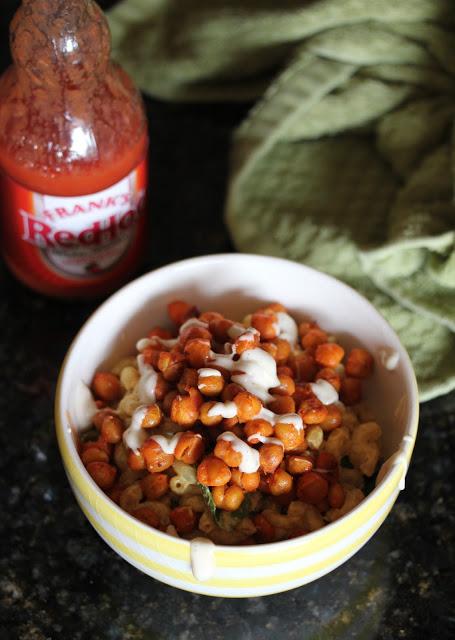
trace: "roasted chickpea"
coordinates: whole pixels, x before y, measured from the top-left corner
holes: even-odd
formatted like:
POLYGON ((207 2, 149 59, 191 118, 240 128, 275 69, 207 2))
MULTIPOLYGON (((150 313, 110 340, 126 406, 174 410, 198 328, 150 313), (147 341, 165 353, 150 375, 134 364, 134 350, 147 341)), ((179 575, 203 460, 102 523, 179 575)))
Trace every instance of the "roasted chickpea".
POLYGON ((288 493, 292 490, 293 480, 292 476, 284 470, 278 467, 273 474, 268 477, 269 490, 272 495, 277 496, 288 493))
POLYGON ((127 463, 130 470, 136 471, 140 471, 145 469, 145 460, 143 456, 140 451, 137 452, 129 451, 127 455, 127 463))
POLYGON ((340 483, 337 482, 332 484, 329 488, 328 495, 328 500, 329 506, 333 509, 339 509, 343 507, 345 500, 345 491, 343 487, 340 483))
POLYGON ((241 505, 244 499, 244 493, 240 487, 236 485, 229 486, 217 486, 212 489, 212 496, 217 507, 229 511, 236 511, 241 505))
POLYGON ((256 491, 258 489, 260 482, 260 476, 259 472, 245 473, 242 472, 238 469, 231 469, 231 478, 232 482, 242 488, 247 493, 256 491))
POLYGON ((327 497, 329 488, 328 482, 320 475, 312 471, 308 471, 300 476, 297 481, 297 497, 304 502, 315 505, 319 503, 327 497))
POLYGON ((170 512, 169 516, 172 523, 176 529, 179 534, 187 534, 191 533, 196 526, 197 519, 195 514, 191 507, 185 506, 180 506, 175 508, 170 512))
POLYGON ((295 475, 299 475, 308 471, 312 470, 313 466, 313 462, 312 458, 308 455, 289 455, 286 460, 286 465, 287 469, 291 474, 295 475))
POLYGON ((115 415, 107 415, 104 419, 102 423, 101 430, 101 437, 109 443, 116 444, 121 441, 124 429, 123 423, 119 416, 115 415))
POLYGON ((100 410, 93 416, 92 421, 93 425, 100 431, 101 431, 102 424, 106 416, 117 416, 117 414, 114 410, 107 408, 103 408, 100 410))
POLYGON ((157 378, 155 389, 155 397, 157 401, 163 401, 166 395, 169 391, 170 387, 169 383, 165 380, 161 373, 158 373, 157 378))
POLYGON ((283 444, 285 452, 286 451, 294 449, 298 447, 303 443, 304 439, 304 429, 297 429, 293 424, 285 423, 277 423, 275 426, 275 435, 283 444))
POLYGON ((319 371, 316 375, 316 380, 323 379, 330 383, 335 388, 338 393, 341 387, 341 378, 339 374, 333 369, 329 367, 325 367, 319 371))
POLYGON ((152 404, 148 406, 147 411, 143 419, 141 424, 141 428, 147 429, 151 429, 157 427, 161 423, 163 416, 162 410, 160 408, 157 404, 152 404))
POLYGON ((169 317, 177 326, 181 326, 185 321, 192 317, 199 315, 197 308, 193 305, 191 305, 183 301, 178 300, 172 302, 167 305, 167 309, 169 317))
POLYGON ((280 385, 271 389, 271 393, 278 395, 292 396, 295 392, 296 386, 295 388, 295 383, 292 377, 287 375, 281 374, 277 374, 280 381, 280 385))
POLYGON ((320 423, 321 428, 326 432, 331 431, 340 426, 342 422, 342 413, 339 407, 334 404, 327 406, 327 415, 325 419, 320 423))
POLYGON ((92 448, 100 449, 106 453, 110 458, 112 451, 112 445, 105 440, 105 439, 100 436, 97 440, 89 441, 81 444, 81 450, 84 452, 92 448))
POLYGON ((150 330, 147 337, 150 339, 156 337, 165 340, 171 339, 172 337, 172 333, 167 329, 157 326, 156 326, 150 330))
POLYGON ((328 415, 328 411, 326 405, 322 404, 320 400, 315 396, 313 396, 301 402, 298 412, 305 424, 318 424, 324 421, 328 415))
POLYGON ((223 315, 221 313, 213 311, 206 311, 202 313, 201 313, 199 317, 199 320, 208 324, 212 321, 215 320, 220 320, 224 319, 223 315))
POLYGON ((273 342, 277 348, 277 350, 275 355, 275 359, 279 365, 285 364, 289 357, 291 353, 291 345, 287 340, 279 338, 274 338, 273 342))
POLYGON ((312 355, 305 352, 290 355, 289 363, 294 372, 294 376, 297 381, 305 382, 309 382, 313 380, 317 370, 317 367, 314 359, 312 355))
POLYGON ((107 453, 103 450, 97 447, 90 447, 81 453, 81 457, 82 461, 85 466, 92 462, 102 462, 109 463, 109 457, 107 453))
POLYGON ((272 411, 280 415, 291 413, 295 413, 295 402, 293 398, 289 396, 275 396, 273 400, 268 403, 268 408, 272 411))
POLYGON ((304 321, 299 324, 298 329, 299 336, 302 337, 311 329, 319 329, 319 327, 317 323, 313 321, 304 321))
POLYGON ((171 352, 161 351, 159 355, 157 366, 166 381, 174 382, 180 378, 184 370, 186 361, 184 355, 176 351, 171 352))
POLYGON ((178 391, 176 390, 169 390, 165 395, 163 400, 162 405, 163 412, 167 414, 168 415, 170 414, 173 401, 176 397, 178 395, 178 391))
POLYGON ((316 347, 315 355, 315 359, 318 364, 324 367, 336 367, 342 360, 344 356, 344 349, 339 345, 335 343, 328 342, 320 344, 316 347))
POLYGON ((365 378, 372 374, 374 366, 374 360, 370 353, 364 349, 360 348, 355 348, 351 350, 346 361, 345 370, 347 376, 355 378, 365 378))
POLYGON ((156 500, 165 495, 169 489, 169 477, 163 473, 152 473, 141 479, 139 482, 144 495, 147 500, 156 500))
POLYGON ((241 464, 242 460, 242 456, 241 452, 234 450, 231 442, 223 439, 218 439, 214 451, 214 455, 222 460, 230 467, 237 467, 241 464))
POLYGON ((246 351, 251 349, 258 348, 260 341, 260 336, 258 332, 251 330, 241 335, 235 340, 233 352, 240 355, 246 351))
POLYGON ((157 370, 159 357, 163 349, 160 342, 156 341, 156 343, 148 346, 142 350, 141 355, 143 357, 144 363, 151 366, 157 370))
POLYGON ((255 418, 262 409, 262 403, 258 397, 246 391, 242 391, 234 397, 234 402, 237 407, 237 415, 239 422, 244 423, 255 418))
POLYGON ((260 462, 260 466, 265 473, 273 473, 283 460, 284 455, 284 451, 283 447, 277 444, 267 443, 263 444, 259 450, 260 462))
POLYGON ((362 383, 361 379, 357 378, 350 377, 346 377, 342 379, 341 388, 341 398, 342 402, 348 406, 351 406, 360 402, 362 398, 362 383))
POLYGON ((279 378, 282 375, 287 376, 293 379, 295 375, 293 370, 290 366, 286 365, 279 365, 281 366, 277 366, 277 374, 279 378))
POLYGON ((197 386, 200 392, 205 396, 210 397, 214 397, 220 395, 224 387, 225 381, 222 375, 219 375, 205 375, 203 376, 199 375, 197 381, 197 386))
POLYGON ((205 445, 201 435, 188 431, 181 434, 181 435, 175 449, 175 458, 187 464, 195 464, 202 456, 204 451, 205 445))
POLYGON ((244 433, 248 440, 250 444, 256 444, 261 441, 257 438, 252 438, 252 436, 258 434, 263 436, 268 437, 273 435, 273 427, 271 423, 263 419, 254 419, 247 422, 244 427, 244 433))
POLYGON ((279 329, 277 317, 273 311, 259 310, 251 315, 251 326, 255 328, 260 334, 262 340, 272 340, 278 336, 279 329))
POLYGON ((102 400, 107 403, 113 403, 121 397, 122 391, 119 377, 109 372, 97 372, 93 378, 91 387, 95 397, 102 400))
POLYGON ((204 367, 210 359, 211 353, 211 348, 210 341, 205 339, 196 338, 188 341, 184 348, 185 355, 190 366, 196 369, 204 367))
POLYGON ((198 386, 198 373, 196 369, 192 368, 185 368, 179 381, 177 385, 178 391, 182 394, 188 393, 190 388, 198 386))
POLYGON ((212 337, 210 332, 206 328, 197 326, 188 326, 184 331, 180 333, 179 339, 179 343, 183 348, 191 340, 195 339, 199 339, 210 342, 212 337))
POLYGON ((98 461, 88 462, 86 467, 89 474, 98 486, 105 491, 109 490, 113 487, 117 473, 117 471, 115 467, 105 462, 98 461))
POLYGON ((199 419, 204 426, 208 426, 210 427, 215 426, 221 423, 223 419, 221 415, 217 415, 211 416, 208 415, 212 407, 217 403, 214 401, 210 401, 202 404, 199 411, 199 419))
POLYGON ((197 469, 197 481, 206 486, 222 486, 228 483, 231 477, 231 472, 228 466, 220 459, 214 456, 208 456, 202 460, 197 469))
POLYGON ((316 469, 321 470, 332 473, 338 474, 338 464, 337 460, 335 456, 329 452, 326 451, 322 451, 318 453, 316 460, 316 469))
POLYGON ((154 439, 148 439, 142 446, 140 451, 144 459, 147 470, 151 473, 161 472, 171 467, 174 462, 174 455, 165 453, 154 439))
POLYGON ((327 341, 328 336, 326 332, 318 328, 311 328, 302 336, 301 341, 301 346, 309 352, 314 353, 318 345, 328 342, 327 341))
POLYGON ((170 414, 171 420, 177 424, 186 427, 192 427, 199 418, 199 411, 202 404, 202 397, 198 390, 194 388, 191 388, 188 395, 176 395, 172 402, 170 414))
POLYGON ((230 339, 228 332, 228 330, 232 327, 234 323, 230 320, 223 318, 217 318, 209 321, 209 329, 214 338, 217 342, 222 343, 229 341, 230 339))

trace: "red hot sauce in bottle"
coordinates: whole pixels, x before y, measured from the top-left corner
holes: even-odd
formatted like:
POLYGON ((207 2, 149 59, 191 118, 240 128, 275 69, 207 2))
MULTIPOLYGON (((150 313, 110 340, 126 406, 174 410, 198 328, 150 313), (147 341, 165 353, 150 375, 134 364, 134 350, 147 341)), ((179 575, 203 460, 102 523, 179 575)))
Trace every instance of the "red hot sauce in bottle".
POLYGON ((107 22, 101 10, 93 0, 23 0, 10 26, 11 51, 14 63, 0 79, 0 160, 2 197, 1 208, 1 241, 4 258, 12 273, 31 288, 48 295, 71 298, 105 294, 127 279, 137 266, 141 256, 145 235, 144 201, 147 177, 147 125, 141 97, 124 71, 110 60, 110 35, 107 22))

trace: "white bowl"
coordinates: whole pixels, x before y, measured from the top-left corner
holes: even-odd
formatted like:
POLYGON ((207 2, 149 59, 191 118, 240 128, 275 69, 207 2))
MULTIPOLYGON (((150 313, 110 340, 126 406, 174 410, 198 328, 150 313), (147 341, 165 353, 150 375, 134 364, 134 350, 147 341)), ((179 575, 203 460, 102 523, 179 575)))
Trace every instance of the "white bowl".
POLYGON ((402 487, 416 437, 418 420, 418 395, 415 377, 408 355, 393 330, 369 302, 350 287, 326 275, 296 263, 276 258, 242 254, 204 256, 175 263, 144 275, 123 288, 107 300, 86 322, 71 345, 62 367, 57 390, 55 412, 57 436, 66 471, 74 493, 84 513, 101 537, 120 555, 147 574, 170 585, 189 591, 216 596, 247 597, 281 592, 307 583, 327 573, 348 559, 366 543, 384 521, 402 487), (95 484, 83 466, 75 447, 74 418, 74 388, 80 380, 89 384, 95 371, 115 363, 120 357, 134 353, 136 341, 155 324, 166 324, 166 304, 177 297, 199 305, 202 310, 219 310, 229 317, 239 319, 263 302, 278 301, 284 304, 296 318, 313 317, 328 331, 334 333, 345 347, 365 346, 376 358, 375 374, 366 386, 366 398, 383 430, 383 450, 385 458, 391 457, 378 486, 349 514, 317 531, 296 539, 256 546, 214 546, 212 551, 213 573, 203 581, 193 575, 191 558, 196 549, 188 541, 175 538, 149 527, 130 516, 108 498, 95 484), (381 364, 380 353, 384 348, 399 358, 396 368, 391 371, 381 364))

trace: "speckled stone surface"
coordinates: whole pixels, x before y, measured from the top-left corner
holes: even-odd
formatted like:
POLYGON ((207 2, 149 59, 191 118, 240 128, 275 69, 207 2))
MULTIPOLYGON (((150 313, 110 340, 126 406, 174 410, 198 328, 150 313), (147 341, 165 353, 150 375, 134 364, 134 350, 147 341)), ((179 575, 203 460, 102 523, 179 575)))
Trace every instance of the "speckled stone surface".
MULTIPOLYGON (((349 638, 392 640, 399 638, 444 640, 455 637, 455 394, 423 405, 419 435, 406 486, 388 519, 370 542, 352 559, 319 581, 284 594, 244 600, 224 600, 185 593, 159 583, 135 570, 108 548, 84 518, 73 497, 63 471, 54 434, 52 401, 59 367, 73 336, 97 303, 64 303, 45 299, 19 286, 0 266, 0 470, 0 639, 129 640, 252 640, 349 638)), ((221 219, 229 132, 245 111, 243 107, 176 107, 149 101, 148 106, 151 140, 151 234, 145 270, 190 255, 232 250, 221 219)), ((0 20, 0 55, 5 66, 5 26, 16 3, 7 1, 0 20)))

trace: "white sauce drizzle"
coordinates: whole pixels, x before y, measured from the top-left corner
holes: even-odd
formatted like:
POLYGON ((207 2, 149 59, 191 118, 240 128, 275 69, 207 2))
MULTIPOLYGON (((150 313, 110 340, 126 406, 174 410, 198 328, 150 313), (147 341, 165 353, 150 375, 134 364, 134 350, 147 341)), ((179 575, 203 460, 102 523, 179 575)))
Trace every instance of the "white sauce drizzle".
MULTIPOLYGON (((161 435, 154 435, 149 438, 158 443, 164 453, 169 454, 174 454, 177 445, 183 433, 181 432, 169 436, 161 435)), ((199 434, 195 434, 195 436, 200 438, 203 437, 199 434)))
POLYGON ((205 581, 210 579, 214 575, 216 567, 215 556, 214 554, 215 546, 213 542, 207 538, 197 537, 190 541, 190 560, 191 568, 194 578, 199 581, 205 581))
POLYGON ((298 340, 298 328, 296 323, 294 319, 288 314, 284 312, 275 312, 278 320, 278 337, 281 339, 287 340, 291 345, 295 346, 298 340))
POLYGON ((142 403, 154 403, 156 399, 155 391, 158 378, 158 374, 151 365, 145 363, 143 354, 137 357, 138 369, 140 374, 140 378, 137 385, 137 389, 139 398, 142 403))
POLYGON ((224 403, 220 402, 215 403, 209 410, 206 414, 210 417, 221 416, 228 419, 237 416, 237 406, 233 401, 229 401, 224 403))
POLYGON ((263 435, 259 433, 255 433, 248 437, 248 442, 252 442, 254 439, 260 441, 261 443, 268 444, 275 444, 281 446, 284 450, 284 445, 282 441, 277 438, 269 437, 263 435))
POLYGON ((233 449, 241 454, 242 460, 239 466, 239 470, 244 473, 253 473, 259 469, 259 452, 237 437, 234 433, 227 431, 218 436, 217 440, 225 440, 230 442, 233 449))
POLYGON ((123 432, 123 441, 124 445, 136 453, 148 438, 147 430, 141 428, 142 422, 147 412, 149 407, 144 405, 136 409, 132 416, 130 426, 123 432))
POLYGON ((95 401, 89 388, 81 379, 76 383, 72 398, 72 416, 76 427, 81 430, 88 428, 91 424, 94 416, 98 410, 95 401))
POLYGON ((198 376, 201 378, 214 376, 215 377, 220 377, 223 375, 217 369, 207 368, 200 368, 198 371, 198 376))
POLYGON ((238 361, 234 363, 235 367, 239 372, 231 376, 232 381, 242 386, 249 392, 258 397, 265 403, 269 402, 274 398, 267 390, 281 384, 276 372, 276 362, 272 356, 261 348, 254 348, 246 351, 242 353, 238 361))
POLYGON ((150 338, 143 338, 139 340, 136 344, 136 349, 140 352, 149 346, 151 346, 157 342, 158 342, 165 347, 171 349, 179 342, 179 338, 185 330, 189 328, 194 326, 196 327, 207 328, 208 324, 199 320, 195 318, 190 318, 182 324, 179 330, 179 337, 175 338, 167 339, 160 338, 159 336, 154 336, 150 338))
POLYGON ((327 381, 323 379, 320 379, 315 382, 309 385, 316 396, 322 404, 327 405, 337 402, 339 397, 337 392, 335 388, 327 381))
POLYGON ((379 354, 381 363, 387 370, 392 371, 396 369, 400 360, 400 356, 398 352, 394 350, 385 348, 379 350, 379 354))
POLYGON ((296 413, 292 413, 284 414, 280 415, 273 412, 268 409, 263 407, 260 411, 253 419, 264 419, 270 423, 274 426, 279 423, 284 424, 291 424, 295 427, 297 431, 301 431, 304 428, 302 418, 296 413))

